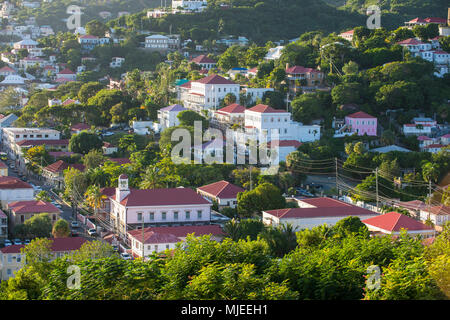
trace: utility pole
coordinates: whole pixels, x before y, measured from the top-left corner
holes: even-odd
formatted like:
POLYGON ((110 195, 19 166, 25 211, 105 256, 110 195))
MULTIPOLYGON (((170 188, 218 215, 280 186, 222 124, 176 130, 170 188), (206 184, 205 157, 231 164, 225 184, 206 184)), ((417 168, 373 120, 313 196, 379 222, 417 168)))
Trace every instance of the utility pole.
POLYGON ((338 178, 338 164, 337 157, 335 157, 335 167, 336 173, 335 171, 336 177, 335 176, 336 183, 336 187, 338 200, 339 198, 339 193, 338 178))
POLYGON ((144 213, 142 213, 142 257, 144 262, 145 260, 145 253, 144 255, 145 246, 144 233, 145 235, 144 228, 144 213))
POLYGON ((250 179, 250 192, 252 189, 252 166, 249 167, 250 179))
POLYGON ((428 215, 427 219, 430 219, 431 202, 431 179, 429 179, 429 187, 428 202, 428 215))
POLYGON ((377 212, 379 212, 379 201, 378 184, 378 167, 377 167, 375 172, 376 174, 376 202, 377 212))

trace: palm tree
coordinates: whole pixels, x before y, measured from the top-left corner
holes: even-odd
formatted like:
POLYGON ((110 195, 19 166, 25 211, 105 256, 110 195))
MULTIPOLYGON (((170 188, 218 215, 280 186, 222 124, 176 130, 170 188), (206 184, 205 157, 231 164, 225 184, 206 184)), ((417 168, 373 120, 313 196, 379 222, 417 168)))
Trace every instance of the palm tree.
POLYGON ((154 166, 149 166, 146 171, 144 175, 143 179, 140 185, 141 188, 146 189, 150 189, 163 188, 166 186, 166 182, 164 180, 164 176, 160 174, 160 170, 158 167, 154 166))
POLYGON ((101 193, 100 189, 101 188, 96 185, 91 185, 87 190, 84 195, 85 197, 85 201, 87 205, 94 209, 94 212, 96 216, 98 213, 99 208, 101 208, 103 201, 103 199, 106 199, 106 196, 101 193))

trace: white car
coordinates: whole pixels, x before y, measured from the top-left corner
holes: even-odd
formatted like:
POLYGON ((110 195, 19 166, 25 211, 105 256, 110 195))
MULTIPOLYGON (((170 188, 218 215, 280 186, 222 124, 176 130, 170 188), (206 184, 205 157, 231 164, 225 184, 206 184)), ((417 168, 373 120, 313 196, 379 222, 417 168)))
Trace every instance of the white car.
POLYGON ((89 229, 87 232, 90 236, 94 236, 98 234, 97 233, 96 229, 92 228, 93 229, 89 229))
POLYGON ((4 242, 4 246, 6 247, 7 246, 11 246, 12 244, 13 243, 9 240, 7 238, 4 242))
POLYGON ((125 252, 123 253, 120 254, 120 255, 122 259, 126 260, 130 260, 132 259, 131 255, 125 252))
POLYGON ((78 228, 79 226, 79 225, 78 221, 72 221, 71 223, 71 227, 74 228, 78 228))

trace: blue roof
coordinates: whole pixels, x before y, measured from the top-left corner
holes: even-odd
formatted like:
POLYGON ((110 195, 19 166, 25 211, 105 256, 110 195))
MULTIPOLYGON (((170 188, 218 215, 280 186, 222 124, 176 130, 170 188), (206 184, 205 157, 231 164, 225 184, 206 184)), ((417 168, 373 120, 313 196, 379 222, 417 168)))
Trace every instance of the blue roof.
POLYGON ((236 67, 238 68, 233 68, 230 70, 249 70, 246 68, 242 68, 236 67))

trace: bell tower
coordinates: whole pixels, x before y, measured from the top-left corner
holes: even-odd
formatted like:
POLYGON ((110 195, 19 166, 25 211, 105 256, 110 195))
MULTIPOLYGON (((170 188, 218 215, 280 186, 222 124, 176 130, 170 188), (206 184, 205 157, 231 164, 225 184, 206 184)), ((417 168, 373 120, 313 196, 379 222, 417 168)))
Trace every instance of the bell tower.
POLYGON ((118 186, 116 189, 116 200, 120 202, 121 201, 127 196, 130 192, 128 185, 128 176, 125 174, 121 174, 118 179, 118 186))

